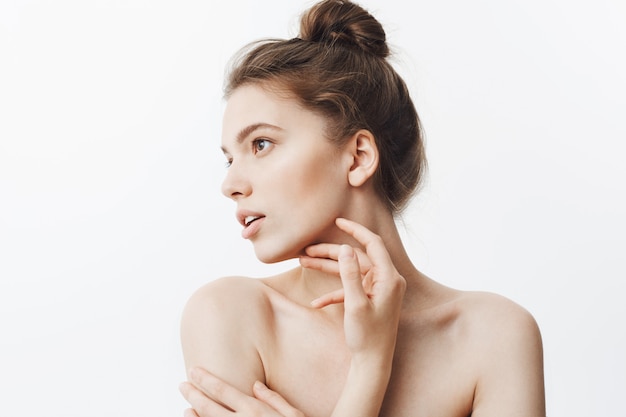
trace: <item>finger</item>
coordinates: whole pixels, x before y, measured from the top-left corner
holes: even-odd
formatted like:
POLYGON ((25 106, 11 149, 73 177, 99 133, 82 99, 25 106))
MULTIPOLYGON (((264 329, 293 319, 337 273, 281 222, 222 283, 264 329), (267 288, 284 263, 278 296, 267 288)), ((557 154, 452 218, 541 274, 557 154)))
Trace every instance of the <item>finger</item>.
POLYGON ((358 223, 342 218, 338 218, 335 225, 358 241, 365 249, 371 263, 377 267, 388 268, 393 268, 393 264, 381 238, 377 235, 358 223))
POLYGON ((232 411, 205 395, 206 394, 190 383, 186 382, 181 384, 179 388, 184 397, 194 409, 192 410, 185 410, 185 417, 224 417, 233 415, 232 411))
POLYGON ((341 245, 340 244, 322 243, 311 245, 305 248, 305 251, 308 256, 322 258, 327 258, 337 260, 338 256, 339 249, 341 245))
MULTIPOLYGON (((245 403, 244 402, 250 397, 229 384, 211 374, 202 368, 196 367, 190 370, 191 381, 195 387, 211 399, 233 410, 237 409, 236 405, 245 403)), ((199 408, 193 407, 197 410, 199 408)))
POLYGON ((344 303, 344 292, 343 288, 321 296, 311 302, 311 306, 315 308, 322 308, 332 304, 344 303))
POLYGON ((344 296, 344 302, 347 308, 360 305, 363 302, 368 300, 364 290, 358 260, 352 247, 348 245, 342 245, 339 252, 339 257, 338 261, 339 265, 341 278, 345 295, 344 296))
POLYGON ((287 417, 298 417, 302 415, 300 411, 291 406, 281 395, 274 391, 269 389, 266 385, 257 380, 253 386, 253 392, 256 398, 262 401, 274 409, 281 415, 287 417))
POLYGON ((184 417, 201 417, 191 408, 184 410, 184 417))
POLYGON ((325 273, 339 277, 339 266, 336 260, 318 258, 314 258, 306 256, 301 256, 299 259, 300 265, 305 268, 317 270, 325 273))
MULTIPOLYGON (((340 276, 339 266, 337 262, 339 255, 339 250, 341 245, 325 245, 317 245, 306 248, 307 255, 301 256, 299 259, 300 263, 303 267, 320 271, 331 275, 340 276)), ((365 275, 371 269, 371 263, 365 253, 360 249, 354 247, 359 264, 361 274, 365 275)))
MULTIPOLYGON (((316 258, 305 256, 301 256, 299 259, 300 265, 305 268, 317 270, 325 273, 331 275, 340 276, 338 261, 329 259, 316 258)), ((358 249, 354 249, 357 253, 357 258, 359 262, 361 273, 363 275, 367 274, 371 267, 367 259, 366 255, 358 255, 358 249), (361 257, 366 260, 366 265, 361 264, 361 257)))
MULTIPOLYGON (((308 246, 304 251, 308 257, 315 258, 325 258, 334 260, 338 260, 339 253, 341 245, 339 244, 332 244, 325 243, 308 246)), ((367 272, 371 266, 371 263, 368 258, 366 253, 359 248, 354 248, 358 258, 362 273, 367 272)))

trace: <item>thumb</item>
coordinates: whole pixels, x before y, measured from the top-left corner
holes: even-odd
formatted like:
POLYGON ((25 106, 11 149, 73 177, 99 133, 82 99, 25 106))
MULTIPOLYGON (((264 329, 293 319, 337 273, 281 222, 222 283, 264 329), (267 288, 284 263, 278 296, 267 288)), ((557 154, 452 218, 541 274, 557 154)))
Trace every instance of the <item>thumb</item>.
POLYGON ((358 259, 354 250, 350 245, 342 245, 339 250, 338 261, 339 265, 339 269, 344 291, 344 302, 347 308, 355 303, 359 304, 367 299, 363 286, 358 259))
POLYGON ((253 386, 253 391, 255 398, 267 404, 281 415, 287 417, 302 417, 302 413, 293 407, 278 393, 270 389, 260 381, 256 381, 253 386))

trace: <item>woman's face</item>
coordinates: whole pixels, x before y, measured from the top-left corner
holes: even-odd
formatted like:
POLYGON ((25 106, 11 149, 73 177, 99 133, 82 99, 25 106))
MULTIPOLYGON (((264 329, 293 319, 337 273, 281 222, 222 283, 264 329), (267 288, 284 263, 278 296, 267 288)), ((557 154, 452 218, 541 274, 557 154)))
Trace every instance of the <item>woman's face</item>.
POLYGON ((237 217, 243 228, 242 236, 253 243, 257 257, 264 262, 275 262, 299 256, 307 245, 324 241, 330 241, 337 232, 333 221, 341 215, 350 188, 347 175, 351 162, 348 154, 342 152, 325 137, 325 123, 324 118, 299 106, 296 100, 282 97, 257 85, 243 85, 234 91, 227 103, 223 121, 222 148, 229 164, 227 174, 222 186, 223 193, 237 203, 237 217))

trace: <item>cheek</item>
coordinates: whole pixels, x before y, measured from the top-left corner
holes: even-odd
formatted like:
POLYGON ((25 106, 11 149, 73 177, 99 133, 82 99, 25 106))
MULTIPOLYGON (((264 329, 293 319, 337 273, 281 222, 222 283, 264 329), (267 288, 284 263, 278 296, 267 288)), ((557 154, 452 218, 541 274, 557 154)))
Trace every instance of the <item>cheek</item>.
POLYGON ((298 194, 306 199, 319 199, 330 198, 333 194, 346 192, 344 186, 347 182, 345 177, 341 175, 340 171, 337 167, 337 163, 326 156, 321 156, 292 167, 289 181, 298 185, 295 187, 298 194))
POLYGON ((315 222, 318 220, 323 221, 327 218, 334 220, 344 206, 349 191, 348 186, 347 177, 343 175, 338 166, 338 162, 331 159, 326 155, 308 162, 305 167, 301 166, 300 169, 294 169, 294 175, 289 179, 298 185, 294 187, 294 195, 297 195, 297 203, 301 205, 300 209, 304 211, 303 215, 315 222))

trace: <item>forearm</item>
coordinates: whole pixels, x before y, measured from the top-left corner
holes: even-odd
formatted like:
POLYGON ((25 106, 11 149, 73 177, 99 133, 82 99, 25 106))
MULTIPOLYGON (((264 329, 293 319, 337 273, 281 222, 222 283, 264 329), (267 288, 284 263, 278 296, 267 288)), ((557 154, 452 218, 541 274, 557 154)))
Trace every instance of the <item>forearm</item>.
POLYGON ((368 271, 363 271, 360 265, 357 253, 350 245, 340 245, 337 251, 337 261, 344 294, 344 331, 347 345, 352 354, 348 375, 342 393, 330 417, 378 417, 390 378, 399 322, 400 310, 406 287, 406 281, 396 270, 385 248, 381 238, 359 224, 338 218, 337 225, 357 240, 366 250, 365 263, 371 265, 368 271))
POLYGON ((391 373, 393 354, 382 354, 375 357, 353 357, 343 391, 330 417, 351 417, 355 416, 364 417, 378 417, 389 381, 391 373))

